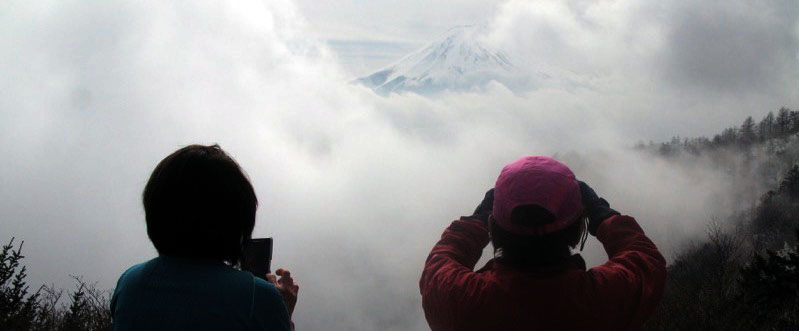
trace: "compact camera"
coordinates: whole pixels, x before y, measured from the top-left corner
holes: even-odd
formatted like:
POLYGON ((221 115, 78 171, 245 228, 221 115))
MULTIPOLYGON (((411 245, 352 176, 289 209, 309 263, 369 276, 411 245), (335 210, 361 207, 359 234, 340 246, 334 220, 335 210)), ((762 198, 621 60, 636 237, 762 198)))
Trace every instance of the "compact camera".
POLYGON ((245 241, 243 244, 243 250, 242 269, 250 272, 259 278, 266 279, 266 274, 271 272, 270 267, 272 255, 273 242, 273 238, 254 238, 245 241))

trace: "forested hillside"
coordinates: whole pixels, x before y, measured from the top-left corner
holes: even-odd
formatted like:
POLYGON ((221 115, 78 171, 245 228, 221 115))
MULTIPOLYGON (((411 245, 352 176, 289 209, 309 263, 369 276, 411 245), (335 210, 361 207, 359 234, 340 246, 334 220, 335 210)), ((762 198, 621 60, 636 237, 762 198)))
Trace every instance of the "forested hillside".
POLYGON ((670 142, 639 144, 636 149, 675 162, 709 162, 720 171, 724 171, 735 184, 732 194, 740 201, 740 209, 732 211, 731 216, 710 221, 705 239, 690 244, 670 263, 667 285, 662 303, 646 328, 652 330, 795 330, 799 325, 799 262, 797 242, 799 236, 799 112, 782 107, 775 115, 770 113, 757 123, 750 116, 738 127, 728 128, 712 138, 673 138, 670 142))

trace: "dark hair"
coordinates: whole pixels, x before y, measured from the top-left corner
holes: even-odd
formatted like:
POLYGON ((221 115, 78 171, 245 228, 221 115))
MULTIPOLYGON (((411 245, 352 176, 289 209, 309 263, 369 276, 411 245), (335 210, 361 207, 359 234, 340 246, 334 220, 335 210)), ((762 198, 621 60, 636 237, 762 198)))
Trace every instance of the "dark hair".
POLYGON ((242 254, 241 248, 243 240, 249 239, 254 226, 257 200, 253 187, 237 163, 217 145, 208 146, 192 145, 180 149, 168 156, 156 166, 143 192, 143 199, 148 235, 160 255, 223 260, 234 265, 238 264, 242 254))
MULTIPOLYGON (((497 259, 504 264, 520 268, 555 265, 572 255, 570 249, 576 246, 582 234, 581 230, 585 231, 582 227, 583 222, 579 219, 564 229, 547 235, 520 235, 512 233, 498 226, 492 219, 489 224, 491 239, 497 259)), ((536 205, 524 205, 513 209, 511 215, 511 222, 516 223, 533 225, 547 224, 554 221, 555 217, 545 209, 536 205)))

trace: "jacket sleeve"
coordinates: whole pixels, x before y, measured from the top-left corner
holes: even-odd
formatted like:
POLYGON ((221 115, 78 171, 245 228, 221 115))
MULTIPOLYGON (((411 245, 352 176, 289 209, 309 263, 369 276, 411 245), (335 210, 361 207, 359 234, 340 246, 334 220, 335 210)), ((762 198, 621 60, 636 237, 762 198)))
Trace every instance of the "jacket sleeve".
POLYGON ((595 309, 600 318, 611 323, 621 329, 638 329, 652 313, 662 296, 666 278, 666 261, 652 241, 644 233, 640 226, 632 217, 616 215, 605 220, 597 229, 597 238, 603 245, 610 260, 602 265, 589 270, 590 284, 596 296, 595 309))
POLYGON ((489 239, 487 226, 478 220, 463 218, 453 222, 444 232, 441 238, 433 248, 426 261, 420 282, 420 288, 426 319, 433 330, 450 329, 460 317, 469 312, 472 307, 480 306, 482 288, 484 287, 480 278, 473 270, 481 255, 483 248, 488 244, 489 239))

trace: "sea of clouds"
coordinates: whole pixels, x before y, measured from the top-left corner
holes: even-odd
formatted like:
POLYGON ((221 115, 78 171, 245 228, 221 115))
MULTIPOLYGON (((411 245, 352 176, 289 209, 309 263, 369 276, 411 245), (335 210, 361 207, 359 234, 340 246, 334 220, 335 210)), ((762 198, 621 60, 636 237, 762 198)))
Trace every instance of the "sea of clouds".
MULTIPOLYGON (((254 184, 260 203, 254 235, 275 237, 274 267, 289 267, 302 287, 295 317, 297 328, 313 330, 402 330, 426 328, 417 283, 427 253, 450 221, 471 212, 505 164, 525 155, 558 156, 617 209, 636 218, 669 257, 689 239, 700 237, 711 217, 723 217, 740 204, 725 195, 733 183, 721 172, 702 164, 679 166, 630 150, 635 142, 714 133, 751 115, 758 117, 781 106, 797 107, 799 96, 794 84, 799 77, 797 6, 793 1, 703 3, 630 1, 592 2, 509 1, 498 5, 490 24, 489 40, 511 50, 526 67, 567 73, 579 83, 563 88, 542 88, 519 94, 495 83, 481 93, 446 93, 424 97, 412 94, 379 96, 366 88, 348 83, 353 77, 340 66, 338 55, 306 33, 306 20, 291 0, 226 2, 7 1, 0 5, 0 194, 0 240, 22 239, 32 286, 50 282, 69 289, 74 274, 110 289, 124 269, 156 255, 146 236, 140 194, 156 162, 178 148, 193 143, 218 143, 242 165, 254 184)), ((584 251, 590 265, 602 264, 605 254, 592 238, 584 251)))

